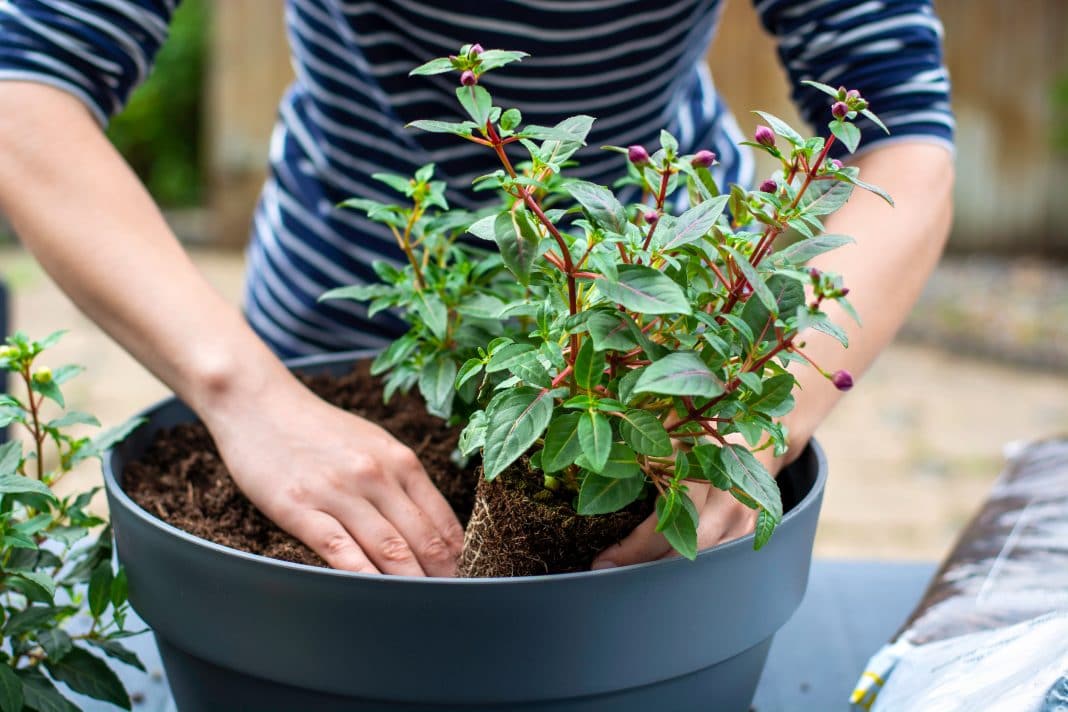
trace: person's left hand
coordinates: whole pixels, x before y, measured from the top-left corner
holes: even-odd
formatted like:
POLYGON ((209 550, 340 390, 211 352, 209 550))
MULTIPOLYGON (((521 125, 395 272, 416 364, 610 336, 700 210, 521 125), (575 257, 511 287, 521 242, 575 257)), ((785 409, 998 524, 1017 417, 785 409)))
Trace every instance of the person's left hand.
MULTIPOLYGON (((705 483, 687 482, 688 493, 694 503, 699 514, 698 537, 698 549, 702 550, 746 535, 754 531, 758 512, 747 507, 729 493, 705 483)), ((626 538, 599 554, 592 564, 593 570, 639 563, 678 556, 663 534, 656 532, 657 518, 655 512, 644 521, 626 538)), ((772 457, 770 448, 754 454, 774 475, 782 465, 772 457)))

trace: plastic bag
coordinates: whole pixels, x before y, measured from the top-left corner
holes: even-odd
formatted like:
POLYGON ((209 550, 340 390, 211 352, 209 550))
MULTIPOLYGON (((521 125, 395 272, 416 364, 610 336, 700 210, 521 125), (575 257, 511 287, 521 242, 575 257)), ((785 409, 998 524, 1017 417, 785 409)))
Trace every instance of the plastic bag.
POLYGON ((965 530, 916 609, 892 643, 872 657, 850 700, 859 707, 874 712, 905 710, 1011 710, 1015 712, 1068 712, 1068 440, 1057 440, 1013 448, 1005 470, 996 481, 986 503, 965 530))

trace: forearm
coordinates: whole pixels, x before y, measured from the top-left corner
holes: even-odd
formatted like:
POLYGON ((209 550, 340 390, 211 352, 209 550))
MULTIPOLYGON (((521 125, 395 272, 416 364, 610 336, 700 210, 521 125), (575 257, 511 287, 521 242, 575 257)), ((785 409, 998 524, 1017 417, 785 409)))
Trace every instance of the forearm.
MULTIPOLYGON (((812 267, 841 275, 850 291, 848 298, 858 313, 863 325, 859 325, 834 304, 825 304, 827 313, 849 335, 849 349, 844 349, 834 338, 810 330, 803 335, 805 354, 826 371, 846 370, 858 378, 890 342, 905 320, 937 262, 948 236, 952 215, 953 164, 948 150, 932 144, 903 142, 872 150, 855 161, 865 181, 882 187, 895 199, 895 208, 866 191, 857 189, 846 206, 826 221, 826 232, 854 236, 856 243, 825 254, 811 262, 812 267)), ((797 408, 783 420, 789 431, 791 447, 784 460, 788 462, 795 458, 843 394, 811 365, 798 364, 792 369, 801 387, 797 394, 797 408)))
POLYGON ((31 83, 0 82, 0 106, 19 108, 0 112, 0 205, 21 238, 57 283, 94 321, 201 414, 221 406, 223 397, 238 391, 257 393, 260 386, 286 372, 233 308, 204 280, 174 237, 151 199, 79 101, 58 90, 31 83))

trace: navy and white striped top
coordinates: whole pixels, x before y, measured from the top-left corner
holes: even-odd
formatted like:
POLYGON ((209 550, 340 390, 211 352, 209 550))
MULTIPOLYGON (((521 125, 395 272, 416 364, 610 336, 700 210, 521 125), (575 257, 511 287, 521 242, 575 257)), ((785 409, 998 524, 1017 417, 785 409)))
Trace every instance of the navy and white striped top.
MULTIPOLYGON (((317 303, 317 296, 335 286, 375 280, 369 264, 376 259, 403 259, 388 231, 353 212, 333 208, 341 199, 356 195, 390 202, 396 198, 368 176, 379 171, 407 173, 432 160, 449 183, 453 205, 475 207, 463 191, 473 177, 496 168, 492 154, 469 142, 403 129, 406 122, 426 118, 456 119, 453 75, 408 78, 408 70, 430 58, 449 54, 465 43, 530 52, 532 57, 486 77, 497 104, 521 108, 525 121, 547 125, 579 112, 597 117, 578 176, 605 182, 621 175, 623 156, 597 150, 600 145, 654 144, 661 127, 676 133, 684 153, 708 147, 720 156, 719 181, 751 181, 752 157, 735 146, 742 138, 732 117, 718 97, 703 59, 718 19, 721 0, 288 0, 286 18, 297 78, 283 99, 270 150, 270 173, 256 211, 248 259, 246 312, 251 325, 282 356, 381 345, 404 326, 388 314, 368 322, 361 305, 350 302, 317 303)), ((860 89, 893 131, 890 140, 864 121, 865 145, 911 137, 951 143, 953 127, 947 74, 942 62, 941 25, 927 0, 754 0, 761 22, 776 38, 802 114, 817 127, 826 126, 827 98, 799 84, 807 78, 860 89)), ((0 0, 0 79, 36 80, 66 90, 82 100, 102 124, 122 108, 129 94, 148 74, 178 0, 0 0)))

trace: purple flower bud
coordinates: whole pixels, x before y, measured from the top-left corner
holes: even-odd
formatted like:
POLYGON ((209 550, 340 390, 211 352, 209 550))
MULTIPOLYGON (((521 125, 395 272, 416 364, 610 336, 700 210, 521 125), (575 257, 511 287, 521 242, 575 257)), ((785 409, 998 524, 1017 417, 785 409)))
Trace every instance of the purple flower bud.
POLYGON ((809 270, 809 275, 814 284, 815 283, 818 282, 821 276, 820 271, 814 267, 809 270))
POLYGON ((628 158, 630 162, 637 166, 644 166, 650 162, 650 158, 648 153, 644 147, 640 145, 632 145, 628 147, 628 158))
POLYGON ((850 110, 848 105, 845 103, 840 101, 834 103, 831 110, 833 116, 837 119, 844 119, 848 114, 850 110))
POLYGON ((842 170, 843 164, 840 160, 836 159, 830 159, 830 163, 835 170, 842 170))
POLYGON ((861 98, 861 94, 858 90, 852 89, 854 90, 849 90, 846 94, 846 100, 856 100, 861 98))
POLYGON ((644 213, 643 217, 646 222, 651 225, 656 223, 659 219, 659 214, 654 210, 649 210, 644 213))
POLYGON ((773 147, 776 141, 774 133, 768 126, 761 125, 756 128, 754 135, 754 138, 756 142, 764 146, 773 147))
POLYGON ((841 391, 848 391, 853 387, 854 383, 852 375, 847 370, 839 370, 832 375, 831 380, 836 388, 841 391))
POLYGON ((482 54, 484 50, 482 46, 476 43, 477 44, 472 45, 470 49, 470 54, 476 56, 482 54))
POLYGON ((461 75, 460 81, 463 86, 474 86, 477 82, 477 78, 475 74, 470 70, 465 70, 461 75))
POLYGON ((775 194, 778 190, 778 185, 776 181, 772 179, 767 179, 760 184, 759 189, 761 192, 775 194))
POLYGON ((692 157, 691 164, 695 167, 700 167, 707 168, 713 165, 717 159, 716 154, 708 150, 700 150, 692 157))
POLYGON ((848 295, 850 293, 850 289, 848 287, 844 287, 839 290, 839 295, 840 297, 844 297, 848 295))

